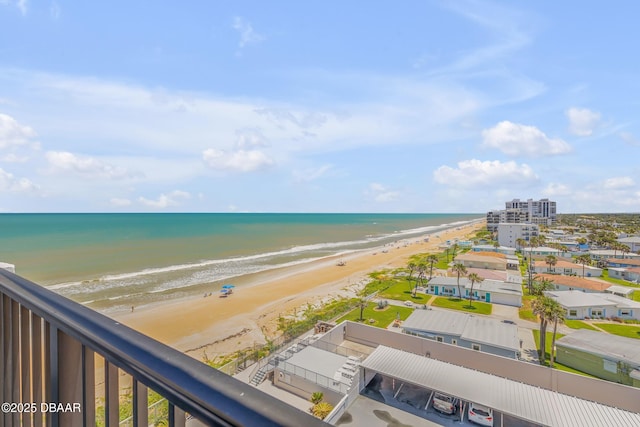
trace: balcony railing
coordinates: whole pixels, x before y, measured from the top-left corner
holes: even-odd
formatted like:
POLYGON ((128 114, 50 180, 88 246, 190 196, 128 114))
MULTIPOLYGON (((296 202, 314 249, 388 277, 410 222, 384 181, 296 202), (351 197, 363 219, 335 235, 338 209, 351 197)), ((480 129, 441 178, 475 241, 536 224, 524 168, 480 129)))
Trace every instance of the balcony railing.
POLYGON ((104 399, 104 413, 99 424, 109 427, 117 427, 119 422, 120 389, 119 378, 123 371, 131 376, 132 426, 146 427, 152 424, 148 416, 147 401, 148 390, 153 390, 168 400, 168 426, 185 426, 193 416, 204 425, 221 426, 323 426, 327 424, 169 347, 120 323, 5 270, 0 269, 0 400, 3 404, 0 416, 0 427, 21 426, 45 426, 58 427, 93 426, 97 424, 96 393, 104 399), (104 376, 104 381, 96 386, 96 373, 104 376))

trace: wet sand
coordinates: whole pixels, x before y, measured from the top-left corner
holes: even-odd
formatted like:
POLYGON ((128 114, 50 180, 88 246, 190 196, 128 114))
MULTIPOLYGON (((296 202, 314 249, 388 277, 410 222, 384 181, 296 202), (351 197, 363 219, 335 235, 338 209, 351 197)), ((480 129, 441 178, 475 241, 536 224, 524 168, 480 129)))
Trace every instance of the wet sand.
POLYGON ((438 246, 447 240, 459 239, 463 240, 484 224, 480 223, 433 233, 427 243, 423 237, 402 240, 393 245, 368 250, 348 255, 270 271, 248 276, 244 284, 235 288, 232 295, 222 299, 217 292, 210 296, 163 303, 148 307, 142 307, 132 312, 112 315, 117 320, 168 345, 202 360, 205 353, 210 358, 265 343, 265 333, 271 337, 276 333, 277 317, 294 314, 294 310, 301 311, 309 304, 318 304, 336 296, 354 296, 369 273, 381 269, 405 266, 410 255, 428 252, 438 252, 438 246), (338 261, 344 261, 346 265, 338 266, 338 261))

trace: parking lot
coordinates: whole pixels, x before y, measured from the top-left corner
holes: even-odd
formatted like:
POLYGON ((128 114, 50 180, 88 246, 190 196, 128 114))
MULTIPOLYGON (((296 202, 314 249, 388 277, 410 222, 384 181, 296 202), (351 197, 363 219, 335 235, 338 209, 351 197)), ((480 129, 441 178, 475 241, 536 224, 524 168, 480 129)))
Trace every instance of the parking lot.
MULTIPOLYGON (((436 391, 428 388, 398 381, 392 378, 377 373, 365 388, 357 400, 348 410, 348 416, 354 421, 352 425, 358 425, 400 427, 419 425, 459 426, 463 425, 470 426, 477 425, 467 420, 467 414, 469 402, 458 400, 454 414, 448 415, 435 410, 433 406, 433 397, 436 391)), ((493 414, 494 426, 521 427, 536 427, 536 424, 494 411, 493 414)))

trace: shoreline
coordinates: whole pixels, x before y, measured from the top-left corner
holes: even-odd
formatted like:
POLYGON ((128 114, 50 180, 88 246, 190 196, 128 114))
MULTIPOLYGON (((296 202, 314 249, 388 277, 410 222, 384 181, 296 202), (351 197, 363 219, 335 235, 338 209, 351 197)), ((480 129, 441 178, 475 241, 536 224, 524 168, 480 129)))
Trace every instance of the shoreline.
POLYGON ((131 312, 113 313, 109 316, 136 330, 201 360, 205 354, 210 358, 229 354, 237 350, 266 343, 265 333, 271 337, 277 332, 277 320, 279 316, 286 316, 298 308, 312 304, 322 304, 332 298, 353 296, 368 278, 368 273, 385 268, 394 268, 406 265, 406 260, 412 255, 425 252, 436 252, 438 246, 447 240, 461 239, 482 227, 483 221, 460 225, 415 237, 400 239, 393 246, 387 245, 343 255, 337 255, 307 263, 247 275, 228 298, 215 296, 186 298, 143 306, 131 312), (339 260, 345 261, 347 265, 337 266, 339 260), (423 240, 429 236, 429 243, 423 240))

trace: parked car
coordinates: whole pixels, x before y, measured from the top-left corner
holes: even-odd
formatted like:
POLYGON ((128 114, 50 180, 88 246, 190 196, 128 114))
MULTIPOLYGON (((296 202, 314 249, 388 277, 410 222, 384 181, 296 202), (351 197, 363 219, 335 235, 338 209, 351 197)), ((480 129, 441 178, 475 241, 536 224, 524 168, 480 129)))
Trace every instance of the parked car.
POLYGON ((414 306, 413 305, 413 303, 412 302, 407 300, 407 301, 404 302, 404 305, 410 307, 414 306))
POLYGON ((442 413, 451 415, 456 412, 459 401, 459 399, 445 394, 436 392, 433 398, 433 408, 438 411, 442 413))
POLYGON ((480 425, 485 426, 493 427, 493 411, 491 408, 471 402, 469 402, 468 417, 469 421, 473 422, 480 425))

